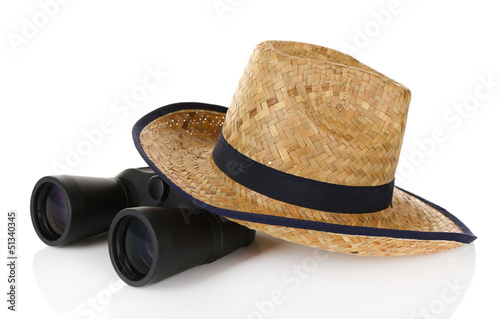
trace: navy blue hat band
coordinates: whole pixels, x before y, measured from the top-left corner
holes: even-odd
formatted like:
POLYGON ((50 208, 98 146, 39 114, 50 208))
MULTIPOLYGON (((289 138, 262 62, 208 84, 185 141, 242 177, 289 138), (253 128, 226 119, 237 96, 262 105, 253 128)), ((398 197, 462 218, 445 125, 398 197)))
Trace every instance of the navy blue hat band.
POLYGON ((221 134, 212 154, 214 162, 220 170, 237 183, 266 196, 283 202, 316 210, 339 213, 349 213, 353 214, 378 212, 391 206, 394 186, 394 180, 386 184, 377 186, 352 186, 333 184, 318 181, 289 174, 259 163, 242 154, 230 145, 221 134))

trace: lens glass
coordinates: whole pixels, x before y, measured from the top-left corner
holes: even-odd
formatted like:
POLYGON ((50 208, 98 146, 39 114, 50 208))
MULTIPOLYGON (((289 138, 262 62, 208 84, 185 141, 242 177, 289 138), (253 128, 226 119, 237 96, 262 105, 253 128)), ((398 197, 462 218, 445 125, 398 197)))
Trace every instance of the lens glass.
POLYGON ((143 275, 147 275, 151 268, 153 261, 153 245, 150 233, 144 223, 139 219, 134 217, 128 224, 125 234, 125 253, 130 264, 135 271, 143 275))
POLYGON ((58 235, 62 235, 66 227, 68 220, 68 207, 65 195, 58 186, 52 184, 47 192, 45 206, 45 212, 48 223, 51 229, 58 235))

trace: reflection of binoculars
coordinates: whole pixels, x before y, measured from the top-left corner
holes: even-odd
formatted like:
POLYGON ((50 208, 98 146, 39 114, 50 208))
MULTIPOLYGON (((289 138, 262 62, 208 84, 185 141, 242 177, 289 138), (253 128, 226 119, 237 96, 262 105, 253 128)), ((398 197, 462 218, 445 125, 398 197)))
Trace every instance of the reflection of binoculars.
POLYGON ((105 232, 109 230, 109 250, 113 265, 120 277, 129 285, 140 286, 158 281, 200 264, 209 263, 226 255, 241 247, 251 245, 255 235, 254 231, 201 209, 170 188, 149 167, 124 170, 114 178, 99 178, 62 175, 44 177, 38 181, 33 190, 31 201, 31 216, 34 227, 41 240, 50 246, 61 246, 105 232))

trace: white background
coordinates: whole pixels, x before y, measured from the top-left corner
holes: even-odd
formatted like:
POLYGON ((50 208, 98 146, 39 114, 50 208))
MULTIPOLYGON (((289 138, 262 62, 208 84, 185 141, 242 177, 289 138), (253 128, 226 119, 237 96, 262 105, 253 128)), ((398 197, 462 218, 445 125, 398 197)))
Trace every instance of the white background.
POLYGON ((196 1, 68 1, 47 7, 51 14, 44 13, 43 1, 4 1, 0 6, 0 103, 1 111, 0 254, 6 261, 6 211, 13 209, 18 211, 18 312, 7 311, 7 267, 0 267, 0 312, 2 318, 306 318, 471 318, 480 314, 498 315, 499 285, 499 187, 500 49, 498 36, 500 30, 499 7, 494 1, 289 1, 202 0, 196 1), (58 173, 54 166, 68 165, 67 174, 112 177, 125 168, 145 165, 132 144, 131 127, 141 116, 158 107, 174 102, 195 101, 228 105, 254 45, 268 39, 303 41, 341 50, 412 89, 412 101, 396 184, 444 207, 464 221, 479 238, 475 244, 439 254, 412 257, 370 258, 337 254, 319 255, 320 251, 259 235, 254 244, 212 264, 195 268, 152 286, 141 288, 124 287, 113 270, 108 257, 105 235, 69 248, 47 248, 34 233, 29 216, 29 201, 33 184, 43 176, 58 173), (156 88, 144 91, 140 86, 149 69, 158 69, 165 73, 156 88), (112 126, 92 145, 83 133, 96 130, 104 119, 112 126), (122 97, 133 94, 141 100, 131 108, 123 106, 122 97), (79 148, 84 151, 79 160, 68 155, 79 148))

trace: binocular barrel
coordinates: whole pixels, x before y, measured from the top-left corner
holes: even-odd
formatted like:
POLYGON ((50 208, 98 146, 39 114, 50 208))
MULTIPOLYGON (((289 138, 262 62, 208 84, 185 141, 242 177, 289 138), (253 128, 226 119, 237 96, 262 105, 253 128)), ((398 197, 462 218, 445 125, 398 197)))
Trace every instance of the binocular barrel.
POLYGON ((31 201, 31 216, 35 230, 42 241, 51 246, 61 246, 108 231, 111 221, 118 212, 128 206, 127 196, 122 186, 115 178, 99 178, 61 175, 59 176, 48 176, 39 180, 34 189, 31 201))
POLYGON ((132 286, 142 286, 154 283, 198 265, 209 263, 223 257, 239 248, 250 245, 255 237, 255 231, 210 213, 204 210, 142 207, 123 209, 114 219, 109 231, 109 251, 113 266, 123 281, 132 286))

